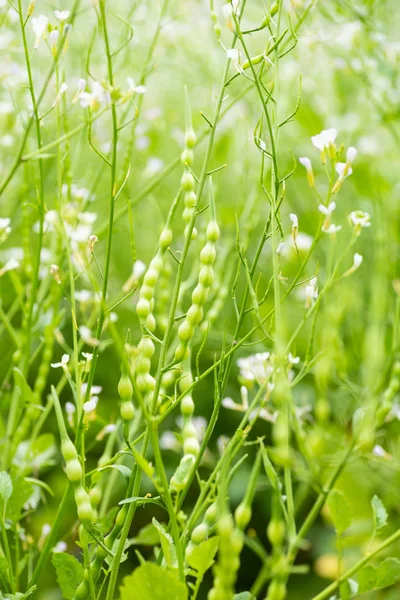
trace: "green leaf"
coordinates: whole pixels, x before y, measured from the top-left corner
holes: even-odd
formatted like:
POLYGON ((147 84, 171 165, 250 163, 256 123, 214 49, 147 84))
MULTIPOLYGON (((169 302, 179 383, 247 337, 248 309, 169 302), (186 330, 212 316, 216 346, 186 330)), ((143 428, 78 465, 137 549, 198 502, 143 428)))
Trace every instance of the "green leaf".
POLYGON ((13 372, 14 381, 14 385, 20 389, 23 400, 26 404, 30 404, 35 402, 35 398, 32 390, 26 380, 22 372, 16 367, 14 367, 13 372))
POLYGON ((153 526, 157 529, 159 536, 165 560, 169 568, 173 569, 177 569, 178 565, 175 546, 174 545, 173 539, 170 534, 166 532, 163 526, 153 517, 152 522, 153 526))
POLYGON ((188 596, 188 591, 185 584, 179 580, 175 574, 167 571, 160 566, 153 563, 147 562, 136 569, 131 575, 124 578, 122 587, 120 589, 121 600, 164 600, 168 599, 179 600, 187 600, 188 596))
MULTIPOLYGON (((23 477, 12 474, 12 480, 13 490, 11 498, 7 506, 6 513, 6 518, 15 523, 19 521, 21 514, 24 510, 24 507, 30 498, 31 498, 34 491, 32 484, 23 477)), ((39 494, 38 499, 39 501, 39 494)))
POLYGON ((0 556, 0 589, 5 590, 9 589, 10 587, 10 569, 9 564, 6 558, 2 556, 0 556))
POLYGON ((358 577, 359 589, 359 593, 363 593, 367 591, 382 589, 394 585, 400 581, 400 560, 396 558, 387 558, 377 567, 369 565, 360 570, 358 577))
POLYGON ((132 545, 136 545, 153 546, 159 544, 160 540, 159 538, 159 534, 153 523, 149 523, 142 528, 138 533, 138 535, 130 540, 132 545))
POLYGON ((196 546, 193 546, 187 553, 187 563, 202 576, 214 563, 214 558, 218 549, 219 537, 212 537, 196 546))
POLYGON ((12 481, 10 476, 5 470, 0 473, 0 495, 3 501, 3 506, 6 506, 8 501, 12 495, 13 489, 12 481))
POLYGON ((388 514, 385 507, 383 503, 376 494, 372 499, 371 503, 373 511, 374 525, 375 531, 379 531, 381 529, 386 526, 388 518, 388 514))
POLYGON ((131 475, 132 471, 127 466, 123 465, 115 464, 111 464, 113 465, 109 465, 99 468, 98 471, 100 472, 106 469, 111 468, 118 470, 125 478, 129 479, 131 475))
POLYGON ((160 502, 160 496, 154 497, 148 497, 134 496, 136 497, 132 497, 121 500, 118 504, 121 505, 135 502, 139 505, 142 505, 150 503, 155 504, 165 509, 165 506, 161 500, 160 502))
POLYGON ((74 598, 76 590, 83 577, 83 568, 80 562, 76 558, 69 554, 65 553, 54 553, 52 559, 53 564, 55 568, 57 576, 57 580, 62 592, 63 596, 66 600, 71 600, 74 598))
MULTIPOLYGON (((6 600, 24 600, 30 596, 37 588, 36 584, 35 586, 33 586, 24 593, 18 592, 14 594, 8 594, 4 597, 5 599, 6 600)), ((4 596, 0 596, 1 599, 4 596)))
POLYGON ((328 507, 330 511, 337 533, 340 535, 351 525, 350 508, 342 492, 337 490, 333 490, 329 495, 327 502, 328 507))
POLYGON ((238 594, 236 594, 234 595, 233 600, 256 600, 254 596, 248 592, 242 592, 238 594))

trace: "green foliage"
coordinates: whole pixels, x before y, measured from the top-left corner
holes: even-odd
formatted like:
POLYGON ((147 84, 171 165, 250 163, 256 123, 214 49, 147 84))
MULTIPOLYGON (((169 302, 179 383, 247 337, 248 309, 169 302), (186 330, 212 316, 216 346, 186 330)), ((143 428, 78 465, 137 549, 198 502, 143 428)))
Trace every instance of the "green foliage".
POLYGON ((388 519, 388 514, 386 509, 383 503, 379 497, 375 495, 372 499, 371 503, 373 511, 374 525, 374 531, 378 531, 386 526, 388 519))
POLYGON ((385 588, 400 582, 400 560, 396 558, 387 558, 376 567, 372 565, 367 565, 361 569, 358 575, 358 593, 364 593, 372 590, 376 590, 385 588))
POLYGON ((351 523, 350 507, 345 498, 344 494, 338 490, 333 490, 329 495, 327 502, 332 518, 336 531, 340 536, 344 531, 350 527, 351 523))
POLYGON ((82 579, 83 573, 83 568, 80 562, 76 558, 69 554, 63 553, 54 553, 52 557, 52 562, 55 568, 58 582, 64 598, 67 600, 72 600, 75 596, 77 588, 82 579))
POLYGON ((187 600, 188 594, 186 586, 179 580, 175 574, 167 571, 158 565, 151 563, 146 563, 139 567, 130 575, 124 578, 123 584, 120 590, 121 600, 165 600, 165 598, 174 598, 174 600, 187 600))
MULTIPOLYGON (((190 566, 197 571, 201 578, 207 570, 211 568, 215 561, 214 559, 218 549, 219 537, 214 536, 193 547, 187 557, 187 561, 190 566)), ((246 600, 245 596, 242 600, 246 600)))

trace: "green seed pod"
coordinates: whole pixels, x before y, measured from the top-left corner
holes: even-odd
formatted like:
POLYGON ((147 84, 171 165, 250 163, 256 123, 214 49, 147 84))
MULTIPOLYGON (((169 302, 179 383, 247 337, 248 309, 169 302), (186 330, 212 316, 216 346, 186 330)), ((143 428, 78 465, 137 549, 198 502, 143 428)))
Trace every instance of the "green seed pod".
POLYGON ((209 242, 207 242, 207 243, 202 250, 200 254, 200 259, 202 264, 205 265, 213 265, 215 261, 216 256, 216 252, 215 248, 213 244, 209 242))
POLYGON ((284 583, 274 579, 269 586, 267 595, 266 600, 284 600, 286 597, 286 587, 284 583))
POLYGON ((133 419, 135 412, 134 406, 132 402, 128 401, 124 401, 121 403, 120 410, 121 418, 125 421, 129 421, 133 419))
POLYGON ((194 411, 194 403, 192 397, 189 395, 187 395, 182 399, 181 404, 181 412, 184 417, 191 417, 194 411))
POLYGON ((184 440, 183 448, 185 456, 186 455, 192 455, 196 457, 199 453, 200 447, 199 443, 196 437, 192 436, 190 436, 184 440))
POLYGON ((190 166, 193 164, 194 158, 194 154, 192 150, 188 148, 185 148, 181 155, 181 164, 190 166))
POLYGON ((159 274, 157 269, 150 266, 148 270, 146 272, 144 276, 143 283, 148 286, 154 289, 157 283, 159 274))
POLYGON ((77 451, 72 441, 69 438, 61 441, 61 451, 64 459, 66 463, 74 459, 77 459, 78 457, 77 451))
POLYGON ((239 529, 244 530, 247 526, 251 518, 252 512, 251 507, 241 502, 236 509, 235 514, 235 520, 236 524, 239 529))
POLYGON ((196 137, 195 133, 193 129, 188 129, 185 134, 185 143, 186 147, 190 149, 194 147, 196 143, 196 137))
POLYGON ((181 182, 181 186, 184 191, 189 192, 193 190, 194 190, 195 182, 193 175, 188 171, 187 171, 182 175, 181 182))
POLYGON ((193 208, 185 207, 182 214, 183 220, 187 223, 190 221, 193 213, 193 208))
POLYGON ((92 521, 93 516, 93 512, 91 504, 89 494, 81 487, 76 488, 74 496, 77 507, 77 511, 79 519, 83 521, 92 521))
POLYGON ((129 377, 124 375, 120 378, 118 385, 118 393, 122 401, 127 401, 131 400, 133 393, 133 387, 129 377))
POLYGON ((208 223, 208 224, 206 232, 206 237, 209 242, 213 242, 214 243, 218 240, 220 235, 220 231, 217 222, 213 220, 208 223))
POLYGON ((100 487, 96 486, 89 491, 89 496, 91 501, 92 507, 96 508, 99 505, 102 498, 102 491, 100 487))
POLYGON ((151 361, 150 358, 147 358, 143 356, 139 355, 136 361, 135 368, 137 374, 144 374, 150 372, 151 365, 151 361))
POLYGON ((153 314, 150 313, 147 317, 145 322, 147 329, 152 332, 155 330, 156 326, 156 322, 154 317, 153 314))
POLYGON ((164 251, 169 247, 172 242, 173 238, 173 235, 171 229, 167 228, 165 228, 160 235, 159 241, 161 250, 164 251))
POLYGON ((187 342, 188 341, 193 337, 194 333, 194 328, 189 321, 185 320, 180 326, 178 330, 178 335, 179 339, 183 342, 187 342))
POLYGON ((286 530, 284 522, 280 519, 272 518, 269 523, 267 527, 267 537, 270 542, 272 546, 276 547, 281 545, 284 539, 286 530))
POLYGON ((184 202, 185 208, 193 209, 195 207, 197 199, 196 193, 194 191, 190 191, 185 194, 184 202))
POLYGON ((199 544, 206 539, 207 535, 208 537, 209 530, 208 526, 204 523, 202 523, 196 527, 192 532, 191 536, 191 540, 193 544, 199 544))
POLYGON ((142 354, 143 354, 143 356, 147 358, 151 358, 153 355, 155 351, 155 346, 153 342, 150 337, 146 336, 140 340, 138 347, 138 352, 142 354))
POLYGON ((218 507, 216 503, 215 502, 209 506, 205 513, 204 521, 210 526, 215 523, 216 520, 218 515, 218 507))
POLYGON ((140 319, 146 319, 149 315, 151 311, 151 309, 150 302, 144 298, 140 298, 137 303, 136 308, 137 315, 138 315, 140 319))
POLYGON ((199 276, 199 283, 208 288, 212 285, 214 278, 214 272, 211 266, 203 266, 200 271, 199 276))
POLYGON ((71 460, 67 461, 66 466, 66 474, 69 481, 74 482, 80 481, 82 477, 82 468, 80 463, 78 459, 76 458, 71 460))
POLYGON ((171 491, 175 492, 179 492, 183 490, 188 480, 190 473, 190 471, 193 466, 195 459, 192 455, 187 455, 182 458, 178 467, 170 481, 170 487, 171 491))
POLYGON ((208 295, 208 290, 202 285, 198 284, 194 289, 192 293, 192 300, 193 304, 196 304, 200 306, 204 305, 207 299, 208 295))
POLYGON ((187 345, 182 342, 180 342, 177 347, 174 354, 174 360, 177 362, 182 362, 188 355, 188 349, 187 345))

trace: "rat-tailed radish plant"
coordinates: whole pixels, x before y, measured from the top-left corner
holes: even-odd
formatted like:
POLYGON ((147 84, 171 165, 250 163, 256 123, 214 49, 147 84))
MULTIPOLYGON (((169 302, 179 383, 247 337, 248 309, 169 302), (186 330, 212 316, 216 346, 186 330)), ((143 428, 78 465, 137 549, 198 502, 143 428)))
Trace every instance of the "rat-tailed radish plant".
MULTIPOLYGON (((307 51, 301 37, 310 22, 328 19, 315 0, 269 1, 262 6, 247 0, 187 8, 166 0, 156 7, 97 0, 87 4, 76 0, 69 10, 54 10, 20 0, 0 9, 0 17, 19 50, 18 67, 8 73, 10 97, 19 110, 12 116, 4 100, 0 111, 18 144, 6 158, 0 191, 8 214, 0 217, 0 332, 5 349, 2 371, 0 506, 0 598, 46 598, 58 586, 57 596, 78 600, 164 598, 217 600, 307 598, 292 587, 292 575, 306 574, 311 561, 302 551, 310 548, 311 528, 329 528, 329 551, 317 556, 315 572, 335 579, 314 599, 352 597, 400 582, 399 562, 392 548, 400 538, 398 528, 381 537, 390 515, 381 497, 372 497, 368 551, 347 552, 352 523, 345 477, 371 463, 384 474, 382 461, 395 467, 395 452, 383 449, 398 411, 400 285, 394 278, 392 305, 386 287, 392 274, 385 248, 384 206, 361 201, 351 187, 359 166, 352 139, 330 126, 301 143, 302 104, 311 86, 293 94, 288 81, 293 65, 301 82, 298 50, 307 51), (366 327, 345 302, 360 305, 366 236, 374 242, 373 284, 367 295, 366 327), (203 51, 189 44, 197 18, 206 31, 203 51), (171 107, 167 81, 180 87, 173 90, 181 112, 171 107), (316 157, 302 156, 306 142, 316 157), (187 73, 180 60, 192 59, 187 73), (205 80, 198 86, 192 70, 205 80)), ((355 481, 363 497, 375 491, 355 481)))

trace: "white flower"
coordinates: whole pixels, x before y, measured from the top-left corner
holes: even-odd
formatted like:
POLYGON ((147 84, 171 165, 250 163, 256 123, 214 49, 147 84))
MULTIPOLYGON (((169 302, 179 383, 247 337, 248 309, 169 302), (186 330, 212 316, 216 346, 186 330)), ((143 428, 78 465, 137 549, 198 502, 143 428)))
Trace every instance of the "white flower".
MULTIPOLYGON (((309 250, 313 242, 313 238, 307 234, 302 232, 298 232, 296 236, 296 250, 299 252, 305 252, 309 250)), ((292 236, 288 236, 283 242, 281 242, 276 252, 288 259, 293 255, 294 251, 292 240, 292 236)))
POLYGON ((357 149, 354 147, 350 146, 347 151, 346 158, 346 163, 349 165, 351 165, 355 159, 357 154, 357 149))
POLYGON ((348 276, 354 273, 361 265, 363 261, 363 256, 358 253, 355 253, 353 259, 353 264, 351 268, 343 274, 343 277, 348 276))
POLYGON ((100 82, 94 81, 91 85, 91 93, 82 91, 79 95, 81 106, 85 108, 89 108, 93 111, 97 111, 102 103, 106 103, 108 99, 107 93, 100 82))
POLYGON ((311 188, 312 187, 313 188, 315 184, 313 170, 311 160, 307 157, 299 157, 299 162, 306 168, 308 181, 311 188))
POLYGON ((288 360, 291 365, 298 364, 300 361, 300 357, 294 357, 291 352, 290 354, 289 352, 288 356, 288 360))
POLYGON ((292 223, 292 225, 294 228, 298 228, 298 218, 296 214, 292 213, 289 216, 292 223))
POLYGON ((54 53, 55 53, 59 37, 59 31, 56 29, 55 29, 51 31, 49 35, 49 39, 51 43, 51 49, 54 55, 54 53))
POLYGON ((11 221, 10 218, 5 217, 7 218, 0 218, 0 240, 1 242, 6 240, 9 234, 11 233, 11 229, 10 225, 11 221))
POLYGON ((79 328, 79 333, 83 341, 87 344, 91 346, 96 346, 99 344, 99 340, 94 337, 93 336, 91 330, 87 326, 83 325, 82 324, 79 328))
POLYGON ((240 51, 235 48, 231 48, 233 49, 229 49, 226 51, 228 59, 232 60, 232 63, 237 71, 240 73, 244 71, 243 70, 240 64, 240 51))
POLYGON ((98 401, 98 396, 92 396, 90 400, 84 403, 82 408, 85 413, 88 413, 93 411, 96 409, 98 401))
POLYGON ((67 83, 63 82, 61 85, 54 102, 52 106, 54 108, 59 102, 63 94, 67 91, 68 87, 67 83))
POLYGON ((363 260, 363 256, 358 253, 355 253, 353 259, 354 263, 353 265, 355 268, 356 270, 362 264, 363 260))
POLYGON ((91 362, 93 358, 93 354, 91 353, 83 352, 81 353, 83 357, 84 357, 87 362, 91 362))
POLYGON ((310 308, 318 297, 318 291, 317 278, 313 277, 308 283, 305 287, 305 292, 306 308, 310 308))
POLYGON ((325 206, 321 204, 318 206, 318 210, 323 214, 326 216, 330 216, 336 208, 336 204, 335 202, 331 202, 328 206, 325 206))
POLYGON ((18 260, 14 258, 10 258, 3 266, 0 270, 0 276, 4 275, 7 272, 19 268, 20 264, 18 260))
POLYGON ((146 267, 145 263, 140 260, 136 260, 133 266, 132 273, 133 277, 137 280, 143 275, 146 269, 146 267))
POLYGON ((36 37, 34 47, 36 49, 39 47, 40 41, 42 37, 44 37, 46 29, 48 25, 48 20, 46 16, 42 15, 36 18, 32 18, 32 28, 34 33, 36 37))
POLYGON ((311 137, 311 140, 314 146, 320 150, 321 152, 329 148, 330 145, 334 144, 338 131, 334 128, 329 128, 331 129, 324 130, 320 133, 316 135, 311 137))
POLYGON ((80 222, 86 225, 92 224, 97 220, 98 216, 96 213, 90 212, 79 212, 78 214, 78 218, 80 222))
POLYGON ((72 103, 75 104, 79 98, 82 93, 84 92, 86 85, 86 80, 82 78, 78 79, 77 90, 73 98, 72 103))
POLYGON ((52 548, 53 553, 58 553, 65 552, 67 548, 67 546, 66 542, 62 541, 60 541, 52 548))
MULTIPOLYGON (((94 385, 92 385, 90 389, 90 396, 95 395, 97 395, 96 396, 102 392, 102 386, 94 385)), ((87 383, 83 383, 81 386, 81 392, 82 396, 85 396, 87 391, 87 383)))
POLYGON ((343 179, 347 177, 352 174, 353 171, 352 168, 347 165, 347 163, 339 162, 335 165, 335 169, 339 176, 339 177, 343 179))
POLYGON ((69 364, 70 356, 67 354, 63 354, 61 360, 61 362, 53 363, 51 363, 51 367, 54 368, 62 368, 65 370, 67 367, 68 362, 69 364))
POLYGON ((354 232, 357 236, 361 234, 361 229, 364 228, 370 227, 371 223, 370 222, 370 217, 369 213, 359 210, 355 211, 352 211, 349 216, 349 221, 352 226, 353 224, 354 232))
POLYGON ((55 10, 54 13, 55 17, 60 21, 64 21, 69 18, 70 13, 71 12, 67 10, 63 10, 61 11, 55 10))
POLYGON ((273 367, 269 359, 271 356, 269 352, 262 353, 257 353, 244 358, 237 359, 237 364, 240 370, 240 375, 244 380, 249 382, 256 381, 261 385, 263 384, 271 378, 273 371, 273 367))
POLYGON ((381 445, 375 445, 373 448, 372 452, 375 456, 379 457, 383 457, 385 456, 385 452, 381 445))
POLYGON ((331 234, 335 234, 342 229, 342 226, 339 225, 339 226, 332 224, 331 224, 326 228, 325 229, 323 224, 322 229, 325 233, 331 234))
POLYGON ((146 86, 142 85, 138 85, 137 87, 132 77, 128 77, 127 80, 129 89, 131 93, 144 94, 147 90, 146 86))
POLYGON ((51 525, 46 523, 42 526, 41 535, 42 539, 43 538, 47 537, 51 530, 51 525))

